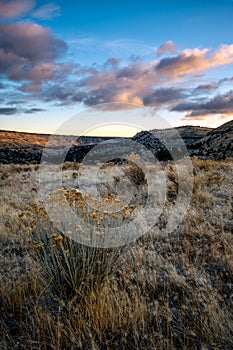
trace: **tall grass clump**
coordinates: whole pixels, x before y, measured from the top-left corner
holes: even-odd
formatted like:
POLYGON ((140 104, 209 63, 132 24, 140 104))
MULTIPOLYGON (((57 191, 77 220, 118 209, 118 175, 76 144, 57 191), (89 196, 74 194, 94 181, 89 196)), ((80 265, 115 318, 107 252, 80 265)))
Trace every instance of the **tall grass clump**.
MULTIPOLYGON (((87 205, 84 204, 84 199, 80 191, 74 190, 65 190, 64 192, 68 200, 79 215, 89 222, 89 232, 83 232, 81 225, 76 225, 76 231, 74 232, 67 230, 67 223, 61 218, 59 227, 55 227, 54 223, 49 218, 43 206, 34 204, 31 208, 30 213, 35 213, 32 223, 33 229, 28 233, 30 236, 28 240, 32 254, 38 266, 40 272, 49 282, 53 293, 62 298, 71 298, 76 295, 81 300, 83 296, 94 290, 98 292, 107 278, 112 275, 118 264, 119 259, 123 252, 127 250, 127 246, 107 248, 93 244, 90 242, 95 242, 92 236, 99 241, 104 240, 107 231, 101 230, 100 223, 106 230, 106 225, 110 228, 114 220, 116 225, 122 220, 122 213, 118 216, 113 214, 109 216, 109 213, 102 214, 97 211, 90 211, 87 205), (86 235, 87 239, 91 244, 86 245, 81 243, 76 239, 78 234, 86 235), (73 201, 78 198, 78 201, 73 201)), ((108 196, 109 202, 112 201, 113 196, 108 196)), ((132 211, 132 208, 128 210, 132 211)))

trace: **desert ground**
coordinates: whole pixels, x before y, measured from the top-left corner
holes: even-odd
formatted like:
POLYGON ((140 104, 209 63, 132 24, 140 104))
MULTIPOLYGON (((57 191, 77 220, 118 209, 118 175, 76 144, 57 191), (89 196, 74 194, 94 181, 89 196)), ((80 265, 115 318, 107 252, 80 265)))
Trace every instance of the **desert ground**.
MULTIPOLYGON (((165 228, 177 198, 178 182, 175 164, 171 161, 161 162, 160 166, 166 183, 165 202, 159 217, 147 233, 123 246, 104 247, 84 244, 70 238, 66 227, 55 227, 41 203, 38 191, 38 175, 40 164, 5 164, 0 167, 1 186, 0 259, 0 349, 48 349, 52 350, 105 349, 201 349, 233 349, 232 287, 233 283, 233 208, 233 158, 222 160, 203 160, 193 157, 193 186, 191 202, 182 221, 172 232, 167 232, 165 228)), ((118 215, 106 213, 102 209, 94 210, 87 205, 87 199, 91 201, 91 195, 82 193, 75 185, 81 164, 65 163, 62 170, 62 193, 73 210, 81 216, 95 228, 91 235, 102 239, 98 225, 118 227, 125 220, 129 220, 135 209, 145 204, 146 179, 136 168, 128 166, 124 167, 112 164, 108 165, 108 172, 114 175, 108 185, 100 187, 101 194, 108 206, 119 205, 118 215), (117 199, 117 184, 119 180, 130 184, 133 194, 126 204, 117 199)), ((77 226, 76 234, 83 234, 82 229, 77 226)), ((56 201, 51 198, 51 202, 56 206, 56 201)))

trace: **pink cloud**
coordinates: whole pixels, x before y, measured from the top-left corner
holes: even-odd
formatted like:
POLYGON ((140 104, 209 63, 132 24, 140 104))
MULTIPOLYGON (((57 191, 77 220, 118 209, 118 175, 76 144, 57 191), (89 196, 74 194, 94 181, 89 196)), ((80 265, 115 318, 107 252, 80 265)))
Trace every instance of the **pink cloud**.
POLYGON ((193 49, 187 49, 183 50, 180 54, 175 57, 164 58, 160 61, 156 67, 157 72, 161 75, 168 76, 172 75, 177 76, 185 75, 195 73, 202 72, 217 66, 233 63, 233 44, 229 45, 223 45, 218 49, 212 53, 209 52, 211 51, 207 48, 201 50, 197 48, 193 49))
POLYGON ((32 62, 44 60, 52 60, 56 58, 59 52, 66 48, 66 44, 61 40, 55 37, 48 28, 42 26, 34 23, 28 22, 16 22, 18 23, 0 24, 1 48, 7 52, 12 52, 21 57, 27 58, 32 62))
POLYGON ((34 81, 37 85, 44 80, 52 79, 55 75, 55 60, 60 54, 66 50, 66 46, 65 42, 55 37, 49 29, 34 23, 28 22, 19 22, 15 23, 0 24, 0 37, 1 41, 0 58, 0 74, 16 81, 27 80, 34 81))
POLYGON ((185 97, 181 92, 170 88, 158 90, 158 87, 165 86, 172 83, 173 84, 186 78, 186 76, 197 74, 218 66, 233 63, 233 45, 225 45, 212 52, 208 48, 200 49, 196 48, 192 49, 186 49, 174 57, 169 57, 159 60, 153 60, 146 62, 131 63, 125 66, 115 65, 110 69, 106 69, 105 65, 99 70, 86 70, 87 76, 79 81, 79 87, 89 91, 90 98, 86 99, 92 103, 115 101, 134 103, 136 100, 138 104, 162 105, 160 104, 168 103, 176 98, 179 100, 185 97))
MULTIPOLYGON (((70 102, 75 101, 90 105, 107 102, 118 102, 133 103, 158 107, 165 106, 171 109, 174 105, 185 101, 189 101, 189 94, 193 91, 180 88, 175 88, 174 84, 179 81, 184 81, 188 77, 215 67, 233 62, 232 45, 225 45, 212 52, 207 48, 201 50, 197 48, 184 50, 178 55, 159 60, 153 60, 145 62, 132 62, 122 67, 117 59, 111 57, 111 61, 118 64, 108 65, 105 64, 101 67, 94 69, 90 67, 81 67, 76 71, 77 81, 71 85, 64 86, 64 91, 58 96, 62 96, 62 101, 64 101, 64 95, 66 101, 70 102)), ((211 85, 203 85, 198 88, 204 87, 207 94, 211 85)), ((57 99, 57 90, 56 95, 52 94, 49 97, 57 99)), ((217 84, 213 87, 217 89, 217 84)))
POLYGON ((221 45, 221 47, 213 53, 211 60, 212 66, 229 64, 233 62, 233 44, 229 45, 221 45))
MULTIPOLYGON (((212 68, 233 63, 233 45, 223 45, 213 52, 208 48, 201 49, 197 48, 183 50, 178 54, 165 58, 146 61, 131 61, 123 66, 117 58, 111 57, 101 66, 82 66, 76 63, 64 64, 57 61, 58 57, 65 52, 67 47, 65 42, 54 35, 49 28, 29 21, 22 21, 11 23, 0 23, 0 39, 1 43, 0 54, 0 76, 21 83, 20 90, 27 92, 46 101, 59 101, 65 104, 82 102, 86 105, 93 105, 106 102, 121 102, 142 105, 149 105, 158 108, 162 107, 179 112, 185 112, 188 119, 203 118, 207 115, 219 113, 226 114, 232 112, 232 94, 217 97, 205 104, 190 98, 192 91, 188 89, 174 87, 174 83, 183 81, 191 76, 204 72, 212 68), (74 73, 70 80, 70 72, 74 73)), ((175 44, 171 41, 167 41, 158 48, 157 55, 176 52, 175 44)), ((43 18, 51 16, 53 12, 51 7, 42 6, 37 12, 37 17, 43 18)), ((202 89, 206 95, 210 89, 217 89, 218 85, 203 84, 198 86, 196 90, 202 89)), ((22 10, 13 12, 22 13, 22 10)))
POLYGON ((158 56, 163 55, 161 54, 176 53, 177 49, 176 45, 170 40, 164 43, 158 48, 156 52, 158 56))
POLYGON ((9 19, 13 18, 17 18, 33 9, 35 5, 35 1, 31 0, 19 1, 18 0, 14 1, 8 1, 0 0, 0 17, 5 18, 9 18, 9 19))

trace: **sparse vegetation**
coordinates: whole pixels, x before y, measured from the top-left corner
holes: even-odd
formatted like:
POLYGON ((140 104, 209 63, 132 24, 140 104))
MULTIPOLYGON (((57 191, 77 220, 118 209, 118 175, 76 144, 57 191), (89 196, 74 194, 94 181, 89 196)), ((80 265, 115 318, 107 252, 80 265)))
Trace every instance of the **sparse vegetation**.
MULTIPOLYGON (((0 349, 34 349, 64 350, 93 349, 196 349, 200 350, 215 349, 229 350, 233 348, 233 317, 232 313, 233 257, 233 187, 233 159, 227 159, 223 161, 201 160, 194 158, 194 188, 192 201, 183 222, 170 234, 164 232, 163 227, 166 223, 166 213, 165 208, 157 225, 150 230, 147 234, 123 249, 104 249, 85 247, 63 235, 59 230, 55 231, 38 199, 36 175, 38 165, 1 165, 1 175, 0 269, 0 349)), ((69 189, 69 181, 75 181, 74 170, 70 164, 64 166, 64 192, 72 208, 83 212, 87 219, 98 223, 99 213, 88 212, 83 196, 78 190, 69 189)), ((168 185, 165 207, 172 209, 177 194, 177 175, 172 162, 165 162, 161 165, 167 176, 168 185)), ((135 174, 136 168, 126 170, 125 176, 137 187, 137 178, 142 179, 141 174, 135 174)), ((117 184, 109 185, 107 196, 110 205, 117 196, 108 194, 117 184)), ((110 219, 118 221, 123 219, 121 210, 116 217, 110 219)), ((108 219, 107 214, 103 220, 106 224, 108 219)), ((136 201, 127 205, 137 205, 136 201)))

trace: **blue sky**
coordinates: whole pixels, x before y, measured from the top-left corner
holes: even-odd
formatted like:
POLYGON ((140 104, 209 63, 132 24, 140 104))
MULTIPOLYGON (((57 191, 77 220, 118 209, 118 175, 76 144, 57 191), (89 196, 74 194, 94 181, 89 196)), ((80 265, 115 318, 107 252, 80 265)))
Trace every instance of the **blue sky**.
POLYGON ((162 116, 170 125, 199 125, 215 127, 233 118, 233 23, 233 0, 161 1, 60 1, 52 2, 28 0, 23 1, 15 0, 10 1, 0 0, 0 129, 40 132, 54 132, 73 115, 77 114, 79 130, 66 130, 67 133, 86 133, 90 125, 97 127, 91 132, 125 135, 134 133, 134 128, 158 128, 158 115, 162 116), (98 127, 105 123, 103 130, 98 127), (103 107, 94 108, 103 103, 103 107), (116 127, 117 123, 123 127, 116 127))

